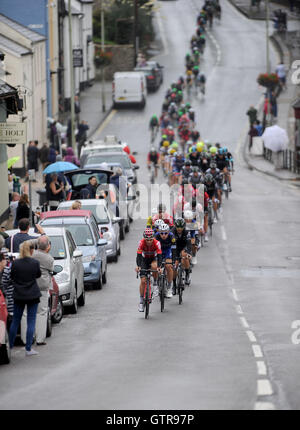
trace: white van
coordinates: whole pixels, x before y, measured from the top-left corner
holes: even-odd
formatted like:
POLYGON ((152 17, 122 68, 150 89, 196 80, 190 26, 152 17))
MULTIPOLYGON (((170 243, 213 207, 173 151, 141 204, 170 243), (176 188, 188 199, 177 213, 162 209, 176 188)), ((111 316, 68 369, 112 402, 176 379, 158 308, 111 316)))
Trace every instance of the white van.
POLYGON ((115 107, 122 104, 139 104, 141 108, 144 108, 146 101, 147 92, 145 76, 143 72, 114 72, 113 88, 113 92, 112 96, 113 100, 113 106, 115 107))

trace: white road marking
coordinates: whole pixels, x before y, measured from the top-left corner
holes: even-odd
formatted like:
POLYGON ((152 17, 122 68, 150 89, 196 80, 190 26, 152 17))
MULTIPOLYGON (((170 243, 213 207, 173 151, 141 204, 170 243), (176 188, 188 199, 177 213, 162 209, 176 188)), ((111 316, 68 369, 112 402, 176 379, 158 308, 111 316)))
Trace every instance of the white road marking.
POLYGON ((113 109, 110 113, 105 120, 96 131, 93 136, 97 134, 100 134, 103 130, 108 124, 112 119, 117 112, 117 110, 113 109))
POLYGON ((266 365, 264 361, 257 361, 256 363, 257 365, 257 369, 258 375, 263 376, 265 376, 267 374, 267 370, 266 365))
POLYGON ((241 322, 242 324, 245 328, 249 328, 248 322, 247 321, 245 317, 240 317, 241 322))
POLYGON ((212 42, 215 46, 217 53, 217 60, 215 66, 219 65, 221 61, 221 51, 220 46, 215 37, 211 34, 209 30, 206 30, 207 35, 208 35, 212 42))
POLYGON ((252 345, 253 352, 255 357, 258 358, 264 357, 263 356, 263 354, 260 346, 256 344, 257 345, 252 345))
POLYGON ((239 301, 236 290, 234 289, 232 289, 232 293, 235 301, 239 301))
POLYGON ((267 379, 259 379, 257 382, 257 395, 260 396, 264 396, 271 395, 273 394, 273 390, 270 381, 267 379))
POLYGON ((256 338, 253 332, 251 331, 246 331, 246 333, 251 343, 252 342, 257 342, 256 338))
POLYGON ((255 404, 255 408, 253 409, 258 410, 274 410, 276 409, 273 403, 269 402, 256 402, 255 404))
POLYGON ((227 236, 225 228, 222 224, 221 226, 221 230, 222 238, 225 242, 227 240, 227 236))
POLYGON ((240 305, 237 305, 236 308, 238 314, 243 314, 243 313, 242 309, 240 305))

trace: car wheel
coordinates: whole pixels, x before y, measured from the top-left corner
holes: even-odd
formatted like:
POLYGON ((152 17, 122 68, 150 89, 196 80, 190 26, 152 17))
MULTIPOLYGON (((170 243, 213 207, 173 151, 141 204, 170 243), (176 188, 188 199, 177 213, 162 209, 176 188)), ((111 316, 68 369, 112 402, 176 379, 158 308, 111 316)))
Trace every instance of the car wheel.
POLYGON ((52 323, 56 324, 60 322, 63 316, 64 310, 61 298, 59 298, 56 311, 52 317, 52 323))
POLYGON ((9 344, 9 339, 7 330, 6 329, 5 336, 5 344, 1 345, 0 348, 0 364, 9 364, 11 359, 11 352, 9 344))
POLYGON ((107 264, 106 267, 105 271, 102 275, 102 284, 106 284, 107 282, 107 264))
POLYGON ((70 311, 72 314, 76 314, 78 310, 78 305, 77 292, 77 288, 75 288, 75 294, 74 298, 73 303, 70 307, 70 311))
POLYGON ((85 304, 85 290, 83 286, 83 290, 81 295, 78 299, 78 305, 80 306, 84 306, 85 304))
POLYGON ((103 289, 102 288, 102 271, 99 276, 99 277, 98 281, 94 284, 94 289, 99 290, 103 289))
POLYGON ((125 231, 127 234, 130 230, 130 222, 128 218, 127 222, 128 220, 126 227, 125 226, 125 231))
POLYGON ((49 305, 48 307, 47 320, 47 324, 46 337, 50 337, 52 333, 52 326, 51 313, 49 305))
POLYGON ((121 251, 120 240, 118 243, 117 255, 120 256, 121 255, 121 251))
POLYGON ((123 220, 120 226, 120 239, 123 240, 125 239, 125 231, 124 222, 123 220))

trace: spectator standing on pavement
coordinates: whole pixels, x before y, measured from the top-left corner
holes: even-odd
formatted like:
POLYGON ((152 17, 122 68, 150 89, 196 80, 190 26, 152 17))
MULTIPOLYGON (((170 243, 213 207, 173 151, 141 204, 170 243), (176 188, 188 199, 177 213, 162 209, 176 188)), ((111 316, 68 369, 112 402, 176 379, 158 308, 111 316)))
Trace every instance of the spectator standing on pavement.
MULTIPOLYGON (((41 294, 38 306, 36 320, 36 345, 46 345, 47 322, 48 312, 48 292, 52 284, 52 273, 54 269, 54 258, 49 253, 51 247, 51 243, 49 239, 45 234, 37 239, 37 250, 34 250, 32 257, 40 263, 41 277, 36 280, 41 294)), ((27 329, 26 318, 23 312, 23 317, 21 323, 21 337, 24 343, 27 329)))
POLYGON ((12 195, 12 200, 10 204, 10 212, 12 216, 13 228, 17 228, 16 213, 20 198, 20 194, 17 192, 13 192, 12 195))
POLYGON ((89 128, 88 124, 86 121, 82 120, 78 126, 78 132, 76 138, 78 144, 77 148, 78 154, 78 158, 80 158, 81 149, 87 139, 87 131, 89 128))
POLYGON ((271 110, 271 114, 273 119, 275 118, 276 120, 277 116, 277 100, 276 95, 274 91, 271 92, 270 100, 271 110))
POLYGON ((249 151, 250 153, 253 143, 253 138, 254 136, 258 136, 258 132, 254 125, 254 124, 250 126, 250 129, 248 133, 249 137, 249 151))
POLYGON ((286 90, 286 69, 284 64, 282 61, 277 65, 276 69, 276 73, 280 82, 280 87, 281 85, 282 90, 286 90))
POLYGON ((42 147, 39 151, 39 157, 40 161, 42 164, 42 170, 44 170, 47 166, 49 163, 48 159, 49 153, 49 148, 46 142, 44 142, 42 147))
POLYGON ((14 290, 14 312, 12 322, 9 333, 10 348, 13 348, 18 328, 26 305, 27 309, 27 327, 26 338, 25 355, 28 356, 39 354, 31 348, 32 346, 35 327, 37 310, 40 299, 41 293, 37 283, 36 279, 41 277, 40 263, 32 257, 34 250, 34 244, 30 241, 26 241, 20 245, 20 257, 12 262, 11 270, 11 274, 14 290))
POLYGON ((74 100, 75 118, 77 125, 77 127, 79 127, 80 119, 80 111, 81 113, 80 103, 78 95, 75 95, 74 100))
POLYGON ((257 119, 257 110, 253 107, 255 106, 250 106, 249 110, 247 111, 246 115, 248 115, 249 119, 249 123, 250 127, 251 129, 251 127, 257 119))
POLYGON ((50 146, 49 150, 48 159, 48 163, 51 164, 56 162, 56 151, 54 147, 52 146, 50 146))
POLYGON ((19 200, 18 205, 16 211, 15 225, 18 225, 19 220, 25 218, 30 218, 30 204, 29 199, 27 194, 22 194, 19 200))
POLYGON ((66 152, 66 154, 64 158, 64 161, 72 163, 78 166, 80 166, 80 163, 78 159, 75 155, 72 147, 67 147, 66 152))
POLYGON ((50 125, 50 141, 52 146, 56 149, 58 149, 59 145, 58 144, 58 136, 57 125, 56 127, 57 122, 55 121, 51 124, 50 125))
MULTIPOLYGON (((37 237, 35 236, 29 236, 28 232, 30 228, 30 223, 28 218, 24 218, 20 220, 18 224, 19 232, 5 239, 5 247, 7 248, 9 252, 15 253, 19 252, 19 248, 21 244, 25 241, 31 240, 33 239, 37 239, 37 237)), ((44 234, 44 231, 41 225, 37 224, 36 225, 36 229, 37 229, 39 234, 44 234)))
POLYGON ((52 175, 51 173, 51 181, 49 185, 49 202, 50 210, 56 210, 59 204, 59 202, 63 200, 64 196, 63 191, 64 193, 64 185, 63 183, 58 181, 58 177, 57 173, 53 173, 52 175))
MULTIPOLYGON (((33 140, 29 142, 29 145, 27 151, 27 169, 30 170, 38 171, 38 161, 39 151, 35 143, 33 140)), ((33 182, 36 182, 36 180, 34 177, 33 182)))

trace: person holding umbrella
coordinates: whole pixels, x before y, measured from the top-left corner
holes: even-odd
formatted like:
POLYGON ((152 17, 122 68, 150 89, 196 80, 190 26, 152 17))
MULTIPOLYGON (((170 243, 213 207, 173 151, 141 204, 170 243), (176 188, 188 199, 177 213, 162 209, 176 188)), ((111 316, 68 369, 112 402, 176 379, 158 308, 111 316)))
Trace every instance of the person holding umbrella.
POLYGON ((51 176, 52 181, 50 182, 49 187, 49 202, 50 210, 56 210, 58 206, 60 201, 63 199, 64 193, 64 186, 62 182, 58 183, 58 174, 56 173, 52 173, 51 176))

